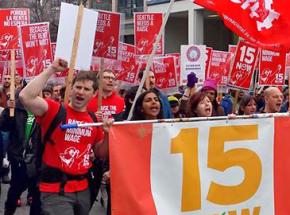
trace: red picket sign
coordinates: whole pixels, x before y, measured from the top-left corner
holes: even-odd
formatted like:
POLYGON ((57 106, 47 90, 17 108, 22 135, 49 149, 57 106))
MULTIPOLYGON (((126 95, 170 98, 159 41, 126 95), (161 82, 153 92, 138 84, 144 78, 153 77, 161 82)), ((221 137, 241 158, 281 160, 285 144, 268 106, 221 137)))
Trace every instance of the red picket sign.
POLYGON ((220 85, 224 86, 228 84, 228 78, 230 70, 231 58, 232 57, 231 53, 227 52, 213 50, 212 53, 211 61, 209 71, 207 78, 214 80, 215 80, 218 85, 220 85))
POLYGON ((258 81, 259 85, 280 86, 284 85, 285 77, 285 72, 286 56, 286 52, 282 51, 272 51, 263 49, 261 52, 260 58, 259 73, 259 77, 258 81))
MULTIPOLYGON (((10 50, 3 50, 1 51, 0 52, 0 61, 10 61, 11 57, 11 53, 10 50)), ((15 60, 17 61, 22 60, 22 56, 21 49, 16 49, 15 52, 15 60)))
POLYGON ((56 47, 56 42, 51 42, 51 47, 53 59, 54 59, 55 55, 56 47))
POLYGON ((205 77, 208 78, 210 66, 212 57, 213 48, 209 47, 206 47, 206 55, 205 70, 205 77))
POLYGON ((51 64, 53 60, 51 48, 51 44, 49 30, 49 23, 38 23, 34 24, 26 25, 20 27, 21 40, 23 56, 24 67, 25 71, 25 75, 24 75, 27 79, 31 79, 40 73, 51 64))
POLYGON ((23 8, 12 8, 8 9, 0 9, 0 50, 15 49, 19 49, 19 38, 17 26, 29 24, 30 22, 30 14, 29 9, 23 8))
MULTIPOLYGON (((161 13, 145 13, 137 12, 139 13, 134 13, 134 31, 135 41, 136 51, 136 55, 150 55, 153 49, 153 46, 156 40, 158 34, 162 25, 163 19, 163 14, 161 13)), ((164 51, 163 45, 164 37, 164 33, 159 43, 157 45, 156 55, 163 55, 164 51)))
POLYGON ((97 26, 94 45, 93 54, 94 57, 101 57, 109 59, 117 59, 118 55, 119 38, 120 34, 120 17, 121 17, 120 13, 117 13, 105 11, 98 11, 98 17, 97 26))
POLYGON ((178 88, 177 81, 175 65, 174 58, 175 57, 169 56, 165 57, 160 57, 156 58, 153 60, 152 69, 155 75, 156 83, 156 87, 161 90, 165 93, 172 93, 177 92, 177 86, 178 88))
POLYGON ((229 83, 228 85, 236 88, 243 89, 249 89, 253 75, 256 63, 256 62, 258 58, 259 49, 253 45, 249 43, 244 41, 240 41, 237 47, 236 56, 235 55, 233 66, 230 75, 229 79, 229 83))
POLYGON ((131 85, 135 83, 136 77, 137 79, 138 65, 136 64, 135 53, 135 46, 128 44, 124 43, 120 43, 119 46, 119 55, 118 60, 122 62, 121 63, 119 69, 116 74, 116 78, 121 81, 125 84, 127 85, 131 85))
POLYGON ((178 85, 180 82, 180 73, 181 69, 180 64, 181 63, 180 60, 180 53, 170 53, 165 55, 166 56, 171 56, 175 57, 175 66, 177 79, 178 83, 177 81, 178 85))

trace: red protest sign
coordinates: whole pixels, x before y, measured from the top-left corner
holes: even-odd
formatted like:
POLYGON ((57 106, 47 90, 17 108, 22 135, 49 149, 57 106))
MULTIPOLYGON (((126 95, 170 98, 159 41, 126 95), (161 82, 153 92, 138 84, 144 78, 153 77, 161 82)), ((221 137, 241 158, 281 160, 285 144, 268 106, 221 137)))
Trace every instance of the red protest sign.
POLYGON ((155 75, 156 83, 157 88, 161 90, 166 93, 172 93, 177 92, 177 86, 178 88, 177 82, 176 71, 175 66, 174 57, 170 56, 166 56, 168 57, 160 57, 156 58, 153 60, 152 69, 155 75))
POLYGON ((237 47, 236 56, 235 55, 233 66, 230 75, 229 81, 229 85, 234 87, 236 88, 245 89, 249 89, 250 87, 251 82, 259 52, 258 48, 253 45, 249 43, 244 41, 240 41, 237 47))
POLYGON ((212 55, 213 48, 209 47, 206 47, 206 54, 205 69, 205 76, 207 79, 209 71, 210 67, 210 66, 212 55))
POLYGON ((230 70, 231 60, 231 53, 228 52, 220 51, 213 50, 210 64, 209 71, 207 78, 214 80, 215 80, 218 85, 227 85, 228 83, 228 78, 230 70))
POLYGON ((129 44, 121 43, 119 45, 119 55, 118 60, 122 62, 121 63, 119 69, 116 74, 116 78, 121 81, 125 83, 123 84, 127 84, 131 85, 134 84, 137 76, 138 69, 138 65, 136 64, 135 53, 135 46, 129 44))
POLYGON ((236 45, 228 45, 228 52, 230 52, 234 57, 237 47, 236 45))
MULTIPOLYGON (((11 53, 10 50, 3 50, 1 51, 0 52, 0 61, 10 61, 11 57, 11 53)), ((16 49, 15 52, 15 59, 16 61, 21 60, 22 60, 22 54, 20 49, 16 49)))
POLYGON ((20 27, 21 39, 22 46, 23 58, 25 73, 25 78, 30 79, 37 75, 41 72, 52 63, 52 57, 50 37, 49 30, 49 23, 37 23, 35 24, 25 25, 20 27))
POLYGON ((282 51, 273 51, 262 49, 264 50, 261 50, 260 60, 259 71, 259 79, 258 84, 261 85, 280 86, 284 85, 285 75, 286 54, 286 52, 282 51))
POLYGON ((0 50, 15 49, 19 49, 19 42, 18 38, 19 38, 17 26, 29 24, 30 20, 29 9, 19 8, 12 8, 10 9, 0 9, 0 50))
POLYGON ((177 79, 178 83, 177 81, 178 85, 180 82, 180 69, 181 71, 180 62, 180 53, 168 53, 170 54, 166 54, 166 56, 173 56, 175 60, 175 66, 177 79))
MULTIPOLYGON (((136 51, 136 55, 150 55, 153 49, 153 46, 155 42, 161 28, 163 20, 163 14, 161 13, 143 13, 139 12, 141 13, 134 13, 134 31, 135 41, 136 51)), ((161 39, 157 45, 156 55, 162 55, 164 51, 163 48, 164 35, 163 33, 161 39)))
POLYGON ((56 42, 51 42, 51 49, 53 58, 54 60, 56 48, 56 42))
POLYGON ((117 59, 118 55, 119 38, 120 34, 120 13, 116 13, 104 11, 98 11, 98 18, 96 31, 94 44, 93 55, 95 57, 103 57, 109 59, 117 59))

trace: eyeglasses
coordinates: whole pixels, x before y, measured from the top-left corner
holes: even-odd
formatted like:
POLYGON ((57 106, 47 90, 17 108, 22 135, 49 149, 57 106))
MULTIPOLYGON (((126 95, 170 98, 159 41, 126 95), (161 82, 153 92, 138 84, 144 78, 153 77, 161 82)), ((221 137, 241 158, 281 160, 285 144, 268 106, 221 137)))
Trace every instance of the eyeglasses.
POLYGON ((103 79, 108 80, 116 81, 115 80, 117 79, 115 77, 109 76, 103 76, 103 79))

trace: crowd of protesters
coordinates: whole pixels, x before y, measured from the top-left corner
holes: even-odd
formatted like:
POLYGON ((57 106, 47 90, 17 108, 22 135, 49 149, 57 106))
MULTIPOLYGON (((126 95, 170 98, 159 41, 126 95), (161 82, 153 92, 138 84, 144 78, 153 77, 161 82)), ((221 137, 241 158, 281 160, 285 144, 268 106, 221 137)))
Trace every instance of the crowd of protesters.
MULTIPOLYGON (((15 101, 9 100, 10 76, 4 75, 0 95, 1 116, 0 120, 1 182, 10 184, 5 203, 5 215, 10 215, 15 213, 17 206, 21 205, 21 194, 28 188, 27 204, 31 205, 30 214, 34 215, 45 214, 78 214, 83 215, 88 214, 100 188, 108 194, 107 214, 110 214, 110 167, 108 157, 108 132, 113 120, 118 121, 127 120, 139 85, 125 89, 116 89, 117 81, 114 72, 106 69, 101 77, 92 72, 79 71, 72 83, 70 99, 69 104, 64 104, 64 98, 65 86, 58 83, 49 83, 49 78, 55 73, 66 69, 68 63, 57 58, 50 67, 26 85, 25 81, 17 76, 15 101), (23 155, 30 140, 33 125, 37 122, 41 128, 42 135, 46 133, 62 106, 65 110, 65 122, 86 122, 103 121, 103 128, 88 128, 81 134, 77 133, 77 129, 62 131, 59 127, 55 129, 49 138, 52 143, 46 144, 41 158, 42 166, 40 173, 35 177, 29 177, 29 169, 23 155), (102 106, 98 108, 98 86, 102 86, 102 106), (14 116, 10 116, 9 112, 10 108, 14 108, 15 112, 14 116), (89 114, 94 112, 96 120, 89 114), (9 169, 11 169, 11 178, 9 178, 9 169)), ((287 112, 289 107, 287 88, 282 93, 279 88, 273 87, 259 89, 252 93, 241 91, 235 102, 235 91, 218 92, 217 84, 212 80, 205 80, 202 86, 198 86, 198 80, 193 72, 188 75, 187 85, 180 87, 180 91, 170 95, 166 95, 156 88, 154 73, 149 71, 141 92, 136 101, 131 120, 148 120, 191 117, 206 117, 232 115, 249 115, 257 113, 270 113, 287 112)), ((138 82, 142 79, 144 71, 138 73, 138 82)))

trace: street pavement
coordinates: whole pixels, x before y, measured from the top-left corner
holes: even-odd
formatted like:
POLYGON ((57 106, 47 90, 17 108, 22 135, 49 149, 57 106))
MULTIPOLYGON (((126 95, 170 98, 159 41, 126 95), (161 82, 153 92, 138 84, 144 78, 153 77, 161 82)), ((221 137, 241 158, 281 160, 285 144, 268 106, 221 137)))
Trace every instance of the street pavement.
MULTIPOLYGON (((26 197, 27 193, 25 191, 22 196, 22 206, 17 208, 15 215, 29 215, 29 206, 26 205, 26 197)), ((1 215, 4 214, 4 205, 6 198, 9 185, 3 184, 2 185, 2 190, 0 198, 0 213, 1 215)), ((95 202, 95 203, 90 213, 90 215, 105 215, 105 208, 102 207, 99 202, 95 202)), ((100 199, 99 196, 98 199, 100 199)))

